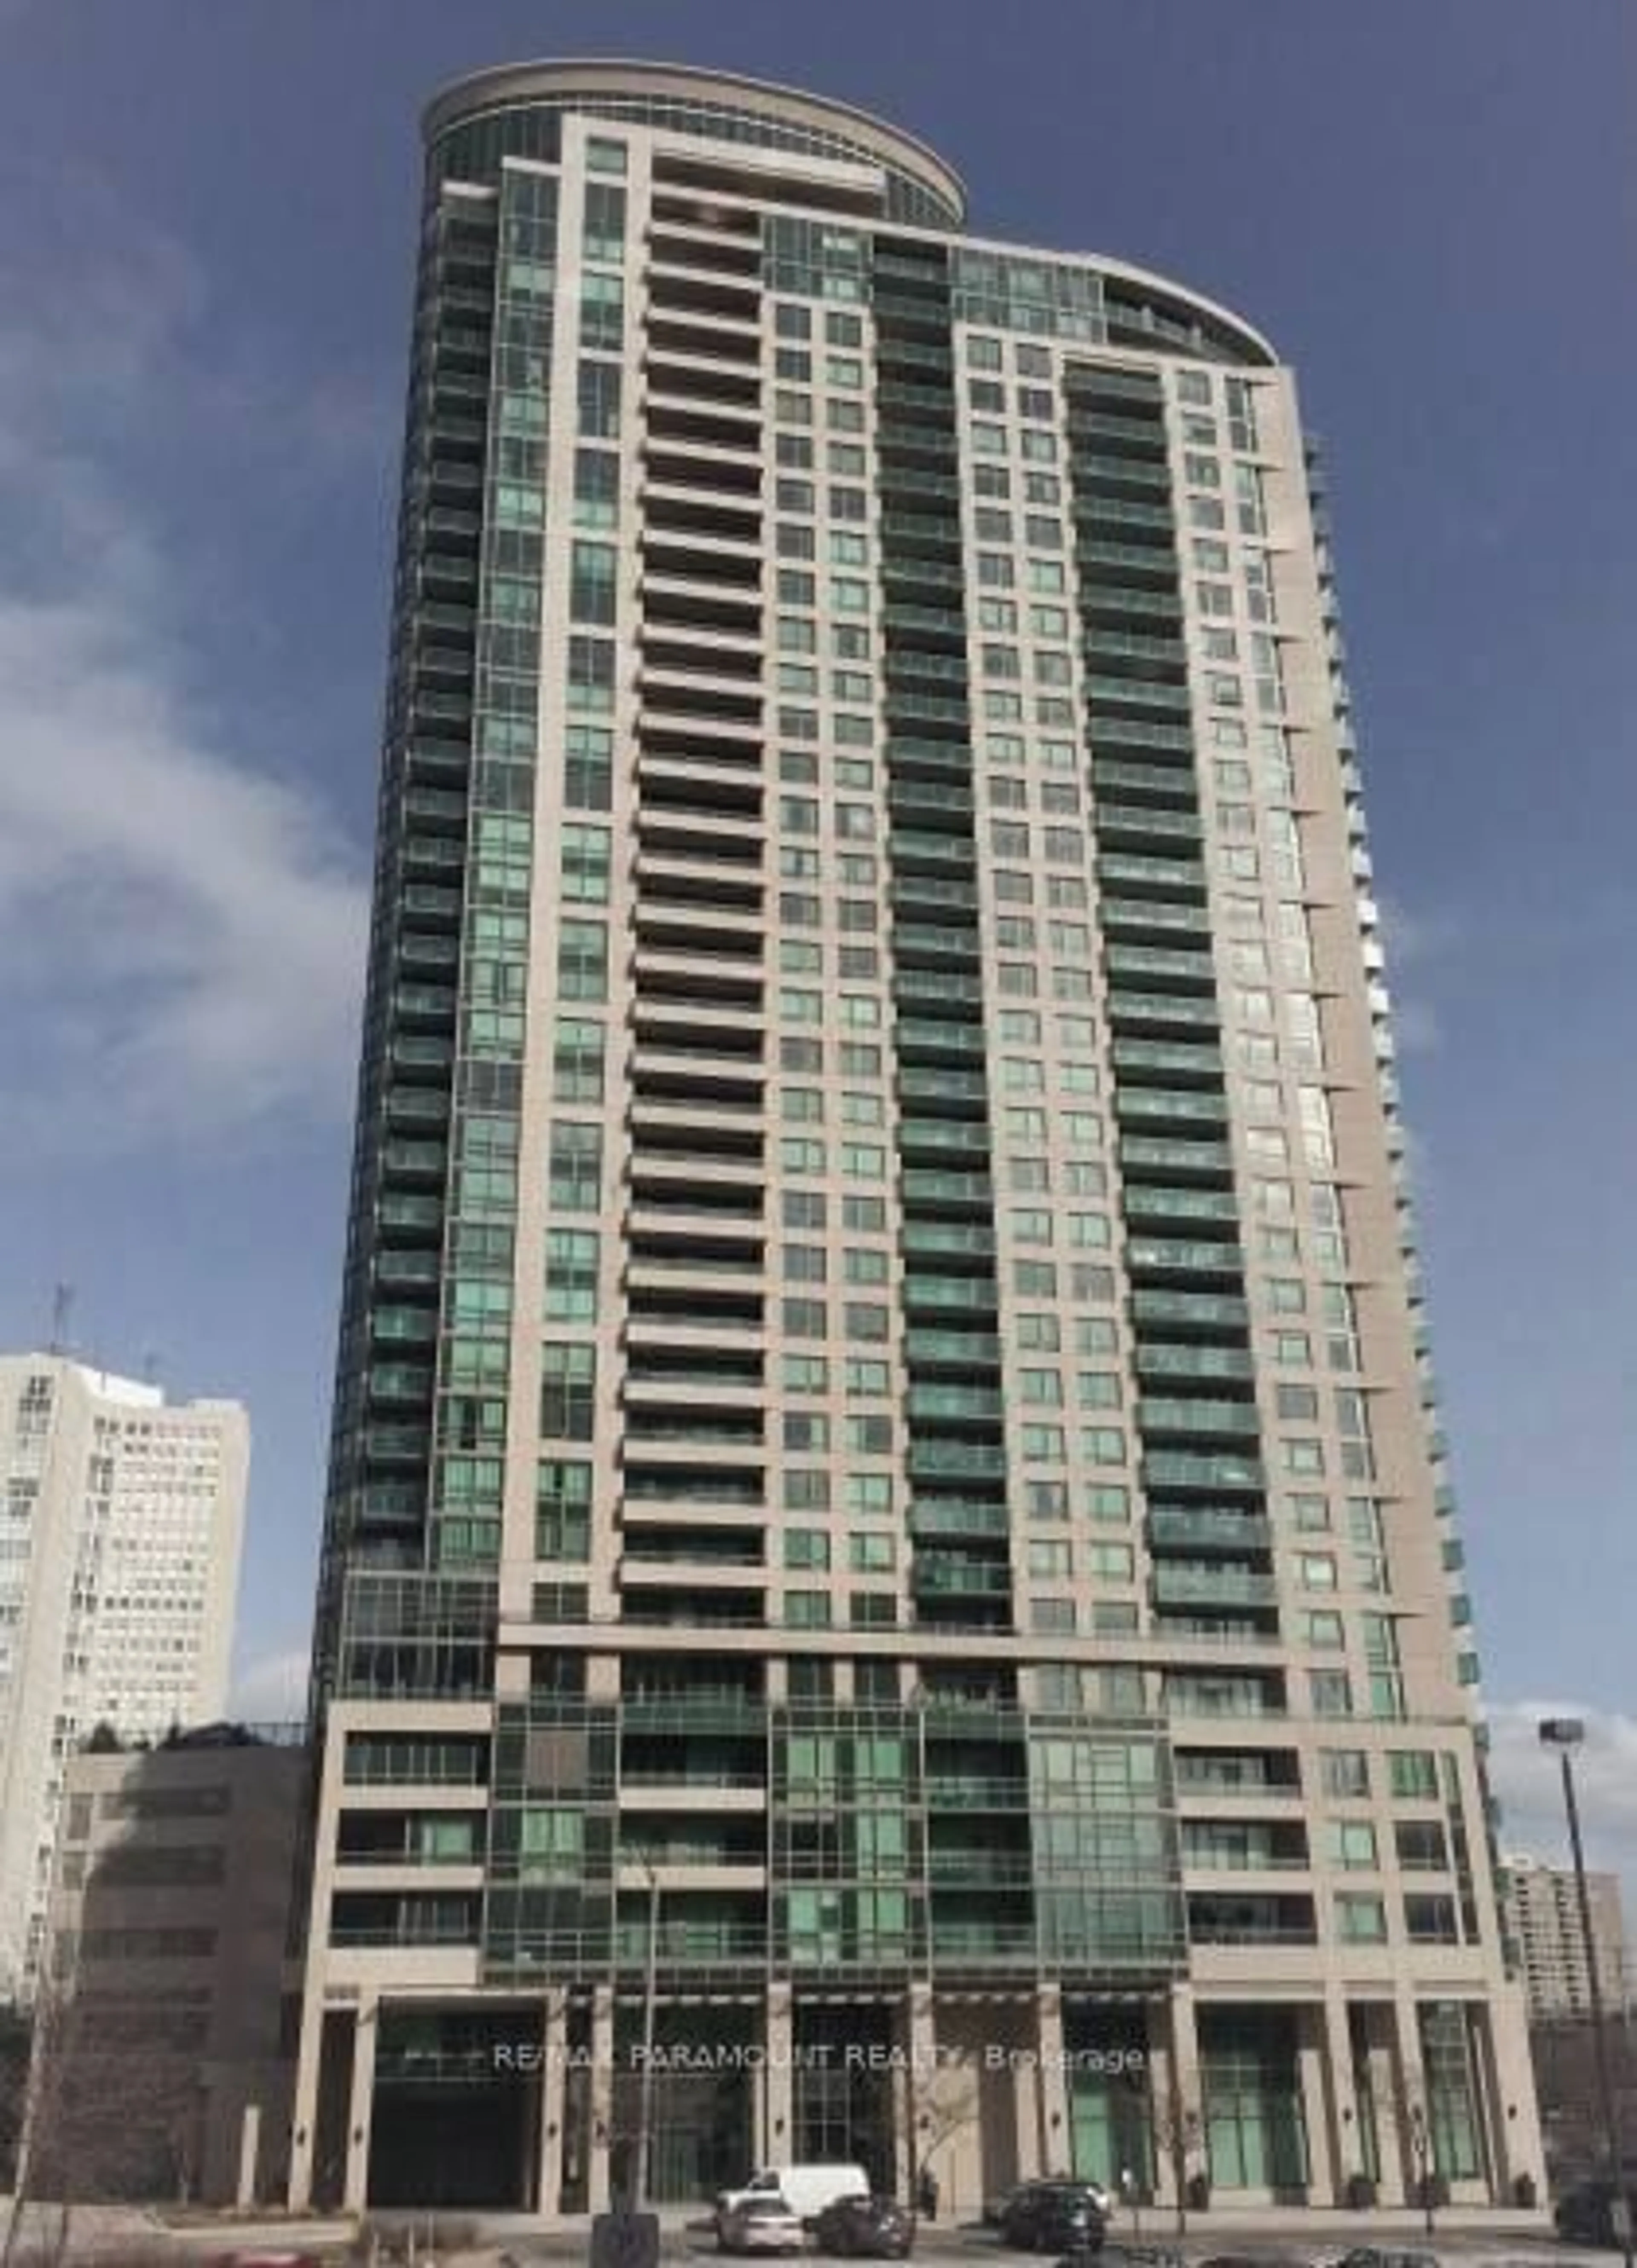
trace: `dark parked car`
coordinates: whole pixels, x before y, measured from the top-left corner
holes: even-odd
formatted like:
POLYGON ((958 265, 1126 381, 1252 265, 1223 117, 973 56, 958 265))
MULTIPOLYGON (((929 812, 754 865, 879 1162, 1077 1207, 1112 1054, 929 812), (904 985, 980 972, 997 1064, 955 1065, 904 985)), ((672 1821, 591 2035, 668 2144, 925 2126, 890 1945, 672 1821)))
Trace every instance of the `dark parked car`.
POLYGON ((856 2196, 835 2200, 820 2213, 814 2226, 816 2249, 837 2257, 905 2259, 912 2250, 916 2227, 914 2215, 890 2198, 874 2196, 856 2196))
MULTIPOLYGON (((1605 2177, 1582 2182, 1567 2191, 1558 2202, 1553 2217, 1557 2233, 1567 2241, 1597 2246, 1612 2246, 1619 2242, 1613 2223, 1613 2208, 1617 2194, 1614 2182, 1605 2177)), ((1626 2205, 1633 2221, 1637 2224, 1637 2185, 1628 2167, 1625 2169, 1626 2205)))
POLYGON ((1079 2254, 1101 2250, 1108 2219, 1106 2195, 1095 2183, 1064 2181, 1029 2183, 1012 2193, 1003 2205, 999 2228, 1002 2242, 1021 2249, 1079 2254))

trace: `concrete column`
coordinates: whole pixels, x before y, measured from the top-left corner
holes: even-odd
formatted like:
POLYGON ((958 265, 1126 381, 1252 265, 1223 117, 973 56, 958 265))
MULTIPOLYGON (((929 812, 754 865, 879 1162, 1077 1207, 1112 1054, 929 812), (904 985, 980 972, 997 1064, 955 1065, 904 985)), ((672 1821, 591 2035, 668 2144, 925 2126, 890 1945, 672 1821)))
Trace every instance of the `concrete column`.
POLYGON ((1339 1987, 1327 1987, 1322 2009, 1328 2096, 1331 2111, 1331 2139, 1334 2175, 1334 2203, 1345 2205, 1347 2180, 1363 2170, 1347 2001, 1339 1987))
MULTIPOLYGON (((1180 2124, 1181 2150, 1165 2154, 1169 2159, 1178 2154, 1184 2161, 1182 2170, 1184 2183, 1206 2168, 1205 2109, 1199 2065, 1196 2001, 1191 1983, 1184 1979, 1173 1984, 1169 1992, 1164 2047, 1167 2062, 1163 2122, 1168 2131, 1175 2121, 1180 2124)), ((1176 2202, 1174 2169, 1169 2163, 1161 2175, 1174 2205, 1176 2202)))
POLYGON ((241 2212, 257 2203, 262 2113, 260 2103, 249 2102, 244 2105, 241 2113, 235 2198, 236 2207, 241 2212))
POLYGON ((539 2105, 535 2212, 543 2216, 555 2216, 561 2208, 567 2069, 567 1995, 562 1987, 552 1988, 546 1996, 542 2023, 542 2055, 539 2105))
POLYGON ((948 2212, 951 2189, 939 2126, 940 2111, 934 2013, 931 1984, 918 1981, 909 1986, 903 2006, 905 2065, 895 2077, 895 2175, 897 2194, 914 2205, 916 2183, 929 2162, 940 2185, 942 2211, 948 2212))
POLYGON ((348 2117, 343 2206, 350 2213, 363 2213, 368 2203, 368 2180, 371 2127, 380 2007, 378 1994, 367 1988, 362 1996, 356 2020, 348 2117))
POLYGON ((1424 2172, 1439 2170, 1417 2157, 1408 2115, 1411 2106, 1418 2106, 1424 2120, 1428 2113, 1417 2004, 1412 1988, 1398 1985, 1392 2003, 1394 2035, 1394 2085, 1391 2097, 1401 2157, 1402 2201, 1414 2205, 1416 2183, 1424 2172))
POLYGON ((1036 2026, 1039 2061, 1040 2155, 1042 2169, 1048 2175, 1071 2172, 1072 2140, 1069 2113, 1069 2094, 1065 2061, 1062 1994, 1059 1983, 1043 1983, 1038 1990, 1036 2026))
POLYGON ((1486 2074, 1490 2079, 1498 2140, 1494 2156, 1502 2187, 1498 2202, 1509 2204, 1513 2183, 1524 2176, 1533 2182, 1537 2200, 1545 2206, 1546 2185, 1534 2073, 1520 1988, 1512 1983, 1494 1986, 1478 2014, 1478 2029, 1486 2074))
POLYGON ((794 2061, 793 1988, 788 1981, 771 1981, 768 1986, 765 2006, 765 2062, 763 2122, 757 2143, 763 2163, 772 2163, 791 2160, 794 2152, 794 2061))
MULTIPOLYGON (((312 2200, 312 2183, 319 2097, 319 2082, 324 2018, 321 1992, 309 1988, 305 1997, 296 2074, 291 2097, 291 2139, 285 2200, 292 2211, 308 2210, 312 2200)), ((315 1972, 321 1965, 315 1957, 310 1964, 315 1972)))
POLYGON ((1173 2134, 1176 2110, 1173 2090, 1173 2060, 1162 2025, 1156 2021, 1156 2011, 1152 2003, 1147 2012, 1146 2087, 1152 2109, 1155 2137, 1154 2194, 1156 2206, 1174 2208, 1176 2203, 1176 2151, 1173 2134))
POLYGON ((1036 2028, 1019 2006, 1013 2010, 1007 2029, 1014 2053, 1013 2079, 1018 2176, 1022 2182, 1040 2177, 1045 2170, 1041 2154, 1042 2116, 1041 2074, 1035 2049, 1036 2028))
POLYGON ((1372 2003, 1368 2014, 1367 2070, 1376 2136, 1379 2164, 1378 2198, 1383 2205, 1397 2205, 1408 2195, 1408 2178, 1405 2161, 1401 2121, 1402 2083, 1398 2065, 1394 2012, 1384 2004, 1372 2003))
POLYGON ((1328 2094, 1325 2083, 1325 2030, 1323 2014, 1319 2009, 1305 2007, 1298 2012, 1297 2066, 1308 2155, 1308 2201, 1310 2205, 1331 2204, 1336 2195, 1336 2164, 1331 2139, 1328 2094))
POLYGON ((610 2200, 610 2151, 613 2136, 615 2019, 613 1988, 598 1984, 594 1992, 591 2029, 591 2131, 589 2139, 588 2205, 593 2214, 608 2211, 610 2200))

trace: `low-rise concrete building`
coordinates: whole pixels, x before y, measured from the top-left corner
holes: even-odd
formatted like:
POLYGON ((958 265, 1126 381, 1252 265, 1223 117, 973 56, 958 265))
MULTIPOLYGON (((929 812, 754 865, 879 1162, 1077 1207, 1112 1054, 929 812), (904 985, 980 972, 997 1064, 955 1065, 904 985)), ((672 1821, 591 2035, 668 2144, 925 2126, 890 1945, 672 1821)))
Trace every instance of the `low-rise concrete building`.
POLYGON ((292 1874, 308 1767, 299 1728, 221 1726, 183 1734, 154 1749, 81 1753, 68 1763, 59 1859, 49 1914, 49 1991, 72 2056, 127 2042, 141 2048, 144 2083, 129 2090, 129 2116, 153 2119, 152 2147, 133 2154, 114 2185, 183 2191, 209 2203, 247 2202, 281 2192, 288 2149, 290 2071, 284 1974, 292 1874))

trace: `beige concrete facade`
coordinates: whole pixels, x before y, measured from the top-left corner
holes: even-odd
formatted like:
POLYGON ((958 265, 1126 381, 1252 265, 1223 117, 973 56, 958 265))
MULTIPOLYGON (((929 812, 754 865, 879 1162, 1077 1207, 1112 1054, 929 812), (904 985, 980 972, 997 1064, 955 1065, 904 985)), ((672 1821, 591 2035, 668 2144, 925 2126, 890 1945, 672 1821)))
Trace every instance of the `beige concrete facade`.
MULTIPOLYGON (((529 67, 434 106, 406 556, 455 586, 438 518, 440 323, 493 315, 475 606, 528 632, 476 646, 470 720, 435 733, 412 670, 395 695, 393 859, 416 850, 417 778, 476 777, 454 1005, 442 1252, 505 1251, 503 1292, 437 1278, 421 1311, 371 1285, 412 1282, 407 1150, 395 1041, 368 1080, 338 1423, 321 1660, 326 1708, 291 2195, 386 2204, 418 2183, 443 2198, 593 2211, 630 2176, 631 2043, 658 1929, 660 2191, 689 2196, 751 2157, 859 2155, 902 2191, 930 2163, 958 2211, 1022 2174, 1068 2169, 1331 2205, 1360 2178, 1397 2203, 1428 2176, 1473 2203, 1541 2177, 1528 2050, 1497 1924, 1467 1647, 1400 1160, 1390 1022, 1327 552, 1291 373, 1238 318, 1138 269, 960 238, 915 202, 939 188, 925 153, 830 107, 700 76, 529 67), (709 2102, 681 2042, 720 2050, 709 2102)), ((436 906, 388 859, 373 999, 387 1031, 436 906)))
POLYGON ((291 1727, 247 1736, 220 1727, 153 1750, 76 1755, 67 1764, 61 1848, 50 1911, 47 1974, 54 1999, 70 2010, 65 2053, 102 2051, 105 2041, 139 2043, 144 2076, 122 2107, 125 2117, 140 2118, 144 2099, 163 2108, 174 2185, 205 2204, 247 2205, 279 2198, 287 2186, 293 2028, 285 2023, 285 1980, 298 1831, 308 1795, 308 1754, 291 1727))

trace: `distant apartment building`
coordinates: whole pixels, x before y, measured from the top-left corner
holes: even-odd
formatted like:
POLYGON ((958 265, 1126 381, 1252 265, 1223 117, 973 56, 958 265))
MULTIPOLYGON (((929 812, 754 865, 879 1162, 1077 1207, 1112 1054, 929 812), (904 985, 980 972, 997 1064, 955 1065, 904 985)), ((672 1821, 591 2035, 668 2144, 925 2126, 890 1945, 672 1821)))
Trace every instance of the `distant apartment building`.
MULTIPOLYGON (((1590 1976, 1572 1870, 1518 1855, 1506 1862, 1506 1911, 1523 1971, 1530 2023, 1550 2024, 1590 2017, 1590 1976)), ((1619 1877, 1611 1873, 1589 1873, 1587 1877, 1591 1923, 1592 1955, 1606 2014, 1612 2014, 1623 2006, 1626 1972, 1626 1941, 1619 1877)))
POLYGON ((128 1380, 58 1354, 0 1356, 0 1994, 13 1998, 29 1990, 45 1926, 65 1763, 96 1726, 106 1723, 125 1742, 160 1740, 170 1727, 219 1718, 225 1708, 249 1452, 247 1416, 240 1403, 208 1399, 171 1405, 159 1386, 128 1380))
POLYGON ((150 2196, 183 2191, 212 2204, 250 2203, 277 2193, 288 2150, 290 2058, 281 2053, 282 1992, 295 1846, 307 1774, 299 1727, 212 1727, 172 1737, 159 1749, 78 1754, 67 1761, 59 1851, 49 1910, 48 1975, 68 2004, 65 2058, 140 2046, 143 2083, 114 2098, 125 2129, 100 2185, 150 2196))

